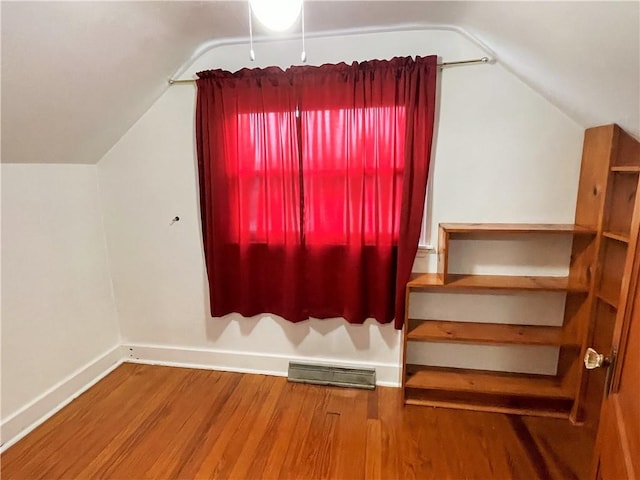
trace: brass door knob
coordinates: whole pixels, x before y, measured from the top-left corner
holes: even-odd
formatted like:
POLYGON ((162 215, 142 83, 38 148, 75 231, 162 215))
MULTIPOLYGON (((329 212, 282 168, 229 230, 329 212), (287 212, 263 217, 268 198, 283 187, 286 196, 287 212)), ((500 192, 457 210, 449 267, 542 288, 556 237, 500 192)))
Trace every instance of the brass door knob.
POLYGON ((585 368, 590 370, 604 366, 608 366, 610 362, 610 359, 599 353, 595 350, 590 347, 585 351, 584 362, 585 368))

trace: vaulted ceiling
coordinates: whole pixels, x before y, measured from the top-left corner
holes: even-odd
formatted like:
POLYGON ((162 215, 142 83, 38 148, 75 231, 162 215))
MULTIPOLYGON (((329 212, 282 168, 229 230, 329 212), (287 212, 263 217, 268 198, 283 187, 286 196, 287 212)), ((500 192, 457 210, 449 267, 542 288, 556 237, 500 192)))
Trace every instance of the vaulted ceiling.
MULTIPOLYGON (((205 43, 247 36, 247 6, 245 1, 73 2, 2 2, 2 162, 23 163, 96 163, 168 87, 167 79, 205 43)), ((462 28, 487 46, 499 62, 584 127, 615 122, 640 139, 640 2, 546 2, 314 1, 307 0, 305 8, 306 28, 310 32, 376 27, 450 25, 462 28)))

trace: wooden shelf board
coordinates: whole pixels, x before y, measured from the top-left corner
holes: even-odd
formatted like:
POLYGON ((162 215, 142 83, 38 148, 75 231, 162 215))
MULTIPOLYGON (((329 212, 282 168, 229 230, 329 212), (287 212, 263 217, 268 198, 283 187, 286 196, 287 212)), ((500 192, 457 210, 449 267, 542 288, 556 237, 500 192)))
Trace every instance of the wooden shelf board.
POLYGON ((471 275, 451 274, 447 275, 447 282, 443 282, 437 274, 414 274, 407 285, 410 290, 433 290, 437 289, 452 290, 511 290, 534 291, 553 291, 588 292, 588 286, 569 281, 567 277, 516 276, 492 275, 471 275))
POLYGON ((463 392, 521 397, 536 397, 572 400, 573 396, 571 389, 563 387, 558 378, 537 375, 517 374, 465 369, 449 369, 416 365, 407 365, 407 371, 410 373, 405 384, 405 388, 454 392, 463 392))
POLYGON ((619 233, 615 232, 603 231, 602 234, 604 237, 615 240, 625 243, 629 243, 629 234, 619 233))
POLYGON ((409 341, 488 344, 548 345, 561 346, 569 345, 574 346, 580 343, 576 338, 570 338, 566 330, 558 326, 536 326, 505 324, 428 320, 415 320, 409 319, 410 328, 407 337, 409 341))
POLYGON ((611 171, 613 172, 628 173, 640 173, 640 166, 632 165, 615 165, 611 167, 611 171))
POLYGON ((441 223, 440 227, 452 234, 473 233, 538 233, 561 234, 595 234, 596 230, 593 228, 571 224, 544 224, 522 223, 441 223))
POLYGON ((537 416, 566 419, 569 418, 569 412, 527 408, 509 407, 486 404, 469 404, 460 402, 436 400, 430 400, 422 398, 412 398, 409 395, 405 400, 405 404, 410 405, 427 406, 445 408, 496 413, 521 415, 530 416, 537 416))
POLYGON ((618 302, 619 298, 613 292, 609 291, 599 291, 596 293, 596 297, 605 303, 616 309, 618 308, 618 302))

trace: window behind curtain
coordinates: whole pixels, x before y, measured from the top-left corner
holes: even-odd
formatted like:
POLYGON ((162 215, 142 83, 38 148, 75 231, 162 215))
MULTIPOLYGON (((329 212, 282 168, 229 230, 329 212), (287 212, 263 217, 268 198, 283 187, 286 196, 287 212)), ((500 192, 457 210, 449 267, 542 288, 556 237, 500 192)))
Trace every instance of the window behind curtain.
POLYGON ((403 289, 408 280, 419 237, 429 161, 435 99, 436 57, 431 57, 308 67, 253 69, 231 73, 218 70, 199 73, 196 129, 202 222, 212 316, 236 312, 247 316, 271 312, 291 321, 315 318, 343 317, 352 323, 361 323, 370 316, 383 323, 403 318, 403 289))
POLYGON ((235 181, 229 182, 236 187, 230 193, 229 216, 238 223, 234 226, 235 241, 239 243, 261 243, 284 244, 301 236, 300 198, 301 191, 298 149, 297 141, 290 141, 297 138, 295 112, 283 111, 273 112, 252 112, 226 116, 225 121, 231 133, 229 141, 237 142, 237 158, 233 158, 226 173, 235 181))
POLYGON ((360 236, 363 243, 370 245, 382 244, 393 245, 397 243, 399 227, 399 212, 395 205, 400 205, 404 159, 405 111, 403 106, 373 106, 322 110, 303 110, 301 124, 303 177, 304 181, 305 229, 306 242, 310 244, 327 245, 349 245, 352 236, 360 236))
POLYGON ((236 227, 238 242, 268 243, 285 243, 285 232, 304 233, 305 242, 314 244, 343 245, 348 244, 350 235, 362 235, 365 243, 373 245, 381 241, 389 245, 397 242, 400 215, 388 215, 400 201, 404 153, 404 107, 381 107, 284 112, 244 113, 226 118, 227 127, 238 141, 238 157, 231 163, 230 176, 237 176, 238 192, 231 192, 230 218, 240 221, 236 227), (293 148, 282 138, 297 137, 301 151, 301 171, 298 150, 293 148), (296 210, 295 214, 279 215, 286 208, 296 210), (297 210, 302 201, 304 208, 297 210), (300 182, 291 181, 298 176, 300 182), (348 153, 343 149, 348 144, 348 153))

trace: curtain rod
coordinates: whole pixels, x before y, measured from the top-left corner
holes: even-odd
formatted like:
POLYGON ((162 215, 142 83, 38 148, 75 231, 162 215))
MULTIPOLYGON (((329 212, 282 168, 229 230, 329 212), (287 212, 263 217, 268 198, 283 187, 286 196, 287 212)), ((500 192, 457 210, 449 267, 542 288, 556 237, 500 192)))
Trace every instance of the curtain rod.
MULTIPOLYGON (((481 58, 469 60, 448 62, 438 63, 437 66, 442 68, 453 66, 467 65, 472 64, 483 64, 490 63, 490 58, 485 56, 481 58)), ((168 81, 169 85, 195 83, 197 79, 174 79, 170 78, 168 81)))

